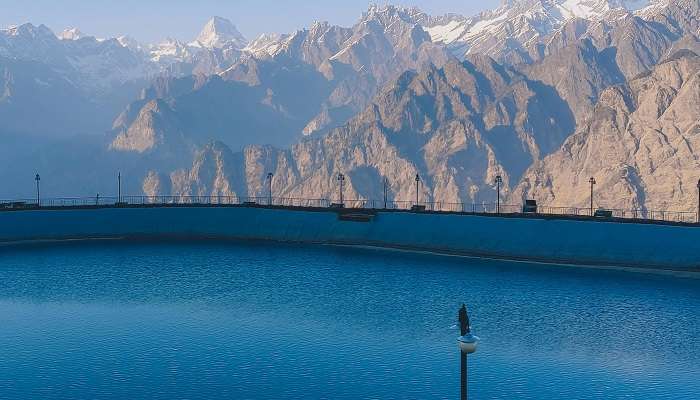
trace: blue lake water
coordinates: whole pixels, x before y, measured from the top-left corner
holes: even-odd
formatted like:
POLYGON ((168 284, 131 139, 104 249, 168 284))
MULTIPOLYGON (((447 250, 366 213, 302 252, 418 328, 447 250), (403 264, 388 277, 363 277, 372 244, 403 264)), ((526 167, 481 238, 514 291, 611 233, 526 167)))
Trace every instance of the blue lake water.
POLYGON ((477 353, 469 357, 469 395, 474 399, 700 399, 700 280, 659 275, 447 257, 338 247, 296 247, 276 244, 97 242, 0 248, 0 399, 213 399, 459 399, 460 364, 455 321, 458 305, 467 302, 475 332, 482 340, 477 353))

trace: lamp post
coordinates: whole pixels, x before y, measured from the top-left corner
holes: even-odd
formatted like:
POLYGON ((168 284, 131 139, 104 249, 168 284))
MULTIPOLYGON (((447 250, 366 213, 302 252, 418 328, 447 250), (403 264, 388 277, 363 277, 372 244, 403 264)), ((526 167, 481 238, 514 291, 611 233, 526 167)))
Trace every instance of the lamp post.
POLYGON ((421 179, 418 173, 415 177, 416 187, 416 198, 415 205, 418 206, 419 204, 419 187, 421 180, 421 179))
POLYGON ((39 174, 37 173, 35 176, 36 187, 36 191, 37 207, 40 207, 40 181, 41 179, 39 174))
POLYGON ((384 204, 384 209, 387 209, 388 199, 388 180, 385 176, 383 183, 384 204))
POLYGON ((697 221, 699 225, 700 223, 700 180, 698 180, 697 189, 698 187, 698 210, 697 221))
POLYGON ((342 208, 344 204, 344 199, 343 197, 345 176, 341 173, 339 173, 337 178, 339 182, 339 192, 340 204, 342 208))
POLYGON ((272 182, 274 175, 273 173, 269 173, 267 174, 268 186, 268 205, 271 206, 272 204, 272 182))
POLYGON ((466 307, 463 303, 458 312, 458 319, 460 327, 460 337, 457 339, 460 350, 461 390, 461 400, 468 400, 468 389, 467 382, 468 364, 467 355, 475 352, 479 341, 479 338, 471 333, 471 328, 466 307))
POLYGON ((121 174, 122 173, 118 172, 118 192, 117 203, 121 203, 121 174))
POLYGON ((497 175, 495 180, 497 187, 497 214, 500 214, 500 188, 502 181, 502 177, 499 175, 497 175))
POLYGON ((593 212, 594 204, 594 185, 597 183, 594 177, 589 178, 590 188, 590 217, 594 216, 594 210, 593 212))

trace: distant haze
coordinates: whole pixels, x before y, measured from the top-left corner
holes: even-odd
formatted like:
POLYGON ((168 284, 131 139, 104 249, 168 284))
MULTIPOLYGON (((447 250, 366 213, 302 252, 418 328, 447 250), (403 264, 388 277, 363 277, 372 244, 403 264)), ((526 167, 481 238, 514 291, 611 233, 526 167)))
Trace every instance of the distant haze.
MULTIPOLYGON (((27 22, 46 25, 56 32, 60 32, 67 27, 76 27, 86 34, 101 37, 131 36, 142 42, 158 42, 167 36, 185 41, 193 39, 210 16, 218 15, 230 19, 249 40, 260 34, 269 32, 286 33, 311 25, 315 20, 326 20, 334 24, 351 26, 371 2, 364 0, 314 0, 292 1, 264 0, 201 0, 197 1, 171 0, 123 0, 119 1, 99 0, 86 1, 82 0, 4 0, 0 18, 0 28, 27 22)), ((433 15, 452 13, 471 15, 498 5, 500 0, 473 1, 469 0, 404 0, 393 4, 416 6, 433 15)))

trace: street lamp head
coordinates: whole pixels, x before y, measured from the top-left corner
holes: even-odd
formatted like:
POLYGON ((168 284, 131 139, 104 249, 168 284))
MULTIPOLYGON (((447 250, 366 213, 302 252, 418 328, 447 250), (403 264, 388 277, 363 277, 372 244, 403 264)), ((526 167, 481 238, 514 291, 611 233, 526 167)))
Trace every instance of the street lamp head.
POLYGON ((502 176, 498 175, 497 177, 496 175, 496 183, 500 183, 498 184, 502 183, 502 176))
POLYGON ((470 333, 465 334, 467 335, 461 336, 457 339, 459 348, 463 353, 468 354, 473 354, 477 349, 480 338, 470 333))
POLYGON ((345 179, 344 175, 341 172, 339 175, 338 173, 338 178, 336 178, 340 181, 344 181, 345 179))
POLYGON ((39 174, 36 174, 35 176, 35 180, 37 181, 41 181, 39 180, 41 179, 39 174))
POLYGON ((416 182, 420 182, 420 178, 419 174, 416 174, 415 180, 416 182))
POLYGON ((273 173, 268 173, 267 176, 268 179, 272 179, 274 175, 273 173))
POLYGON ((589 183, 591 184, 595 184, 597 183, 594 177, 592 177, 589 179, 589 183))

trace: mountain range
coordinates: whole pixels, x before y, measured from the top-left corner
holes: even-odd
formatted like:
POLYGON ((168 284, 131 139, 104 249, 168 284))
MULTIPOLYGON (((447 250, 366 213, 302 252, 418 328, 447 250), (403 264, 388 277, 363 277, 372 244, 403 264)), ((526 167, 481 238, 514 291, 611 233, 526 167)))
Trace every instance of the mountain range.
POLYGON ((172 39, 148 46, 129 38, 97 39, 72 28, 57 35, 45 26, 26 24, 0 31, 0 105, 3 170, 0 195, 7 197, 30 193, 34 169, 45 171, 46 193, 89 195, 114 192, 114 171, 122 170, 131 194, 264 196, 266 173, 274 172, 273 191, 283 197, 337 198, 337 173, 346 174, 346 198, 381 199, 386 179, 391 199, 409 200, 415 197, 415 175, 421 176, 420 197, 425 201, 480 203, 495 201, 495 176, 502 175, 504 201, 517 204, 530 197, 551 206, 585 206, 590 200, 588 178, 597 177, 597 204, 611 208, 694 210, 697 188, 700 79, 699 0, 508 0, 496 9, 471 17, 457 15, 431 16, 415 8, 371 6, 351 28, 321 22, 289 34, 265 34, 249 42, 230 21, 215 16, 189 44, 172 39))

